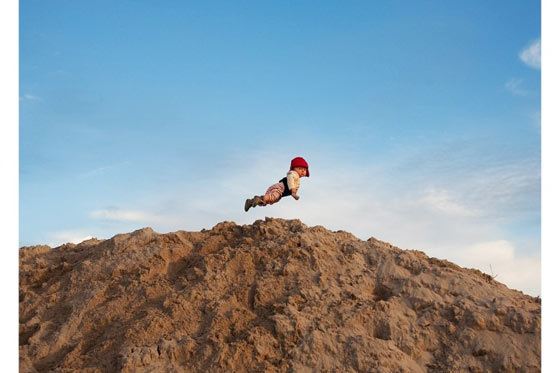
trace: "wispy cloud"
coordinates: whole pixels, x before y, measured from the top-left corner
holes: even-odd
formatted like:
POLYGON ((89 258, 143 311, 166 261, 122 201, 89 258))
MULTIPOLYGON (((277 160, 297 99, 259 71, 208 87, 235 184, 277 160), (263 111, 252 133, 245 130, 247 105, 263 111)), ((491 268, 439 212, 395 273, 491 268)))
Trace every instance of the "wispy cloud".
POLYGON ((519 96, 527 96, 529 92, 521 87, 524 80, 520 79, 512 78, 505 83, 505 87, 508 91, 514 95, 519 96))
MULTIPOLYGON (((157 230, 169 230, 169 228, 174 227, 180 228, 181 219, 169 211, 160 214, 151 212, 144 210, 138 210, 122 209, 118 207, 109 207, 109 208, 94 210, 90 212, 90 217, 94 219, 107 223, 117 223, 140 224, 143 226, 149 226, 154 228, 157 230)), ((123 232, 113 232, 114 234, 123 232)))
POLYGON ((99 176, 105 173, 105 171, 109 168, 107 167, 99 167, 82 173, 77 177, 82 178, 88 178, 92 177, 99 176))
POLYGON ((25 94, 20 97, 20 101, 41 101, 41 98, 37 96, 28 93, 26 94, 25 94))
POLYGON ((145 212, 141 211, 131 210, 122 210, 118 208, 110 208, 106 209, 95 210, 90 213, 90 216, 96 219, 125 222, 139 222, 144 223, 156 221, 160 221, 161 217, 145 212))
POLYGON ((81 173, 77 177, 81 179, 94 177, 99 176, 100 176, 111 170, 115 169, 123 165, 129 164, 129 162, 122 162, 114 164, 105 166, 98 167, 81 173))
POLYGON ((481 211, 465 205, 451 197, 449 191, 442 189, 436 189, 432 187, 427 190, 425 196, 420 199, 420 202, 424 203, 428 208, 445 214, 451 216, 476 216, 481 214, 481 211))
POLYGON ((519 58, 528 66, 537 69, 541 69, 541 39, 534 41, 528 46, 522 50, 519 54, 519 58))

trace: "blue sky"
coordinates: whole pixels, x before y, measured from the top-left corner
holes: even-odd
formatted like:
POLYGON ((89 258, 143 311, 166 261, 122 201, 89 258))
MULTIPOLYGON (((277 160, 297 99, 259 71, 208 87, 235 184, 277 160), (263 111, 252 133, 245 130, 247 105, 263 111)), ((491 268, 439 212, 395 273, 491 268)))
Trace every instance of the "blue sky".
POLYGON ((490 273, 509 286, 536 295, 540 294, 541 73, 540 66, 540 2, 526 1, 318 2, 48 1, 21 0, 19 4, 19 212, 20 245, 47 244, 53 246, 90 237, 106 238, 149 225, 159 232, 208 228, 225 219, 244 225, 266 216, 301 219, 306 224, 346 230, 361 238, 375 237, 406 249, 415 249, 490 273), (283 176, 296 155, 309 160, 312 178, 302 180, 301 200, 282 200, 279 204, 243 212, 244 199, 260 193, 283 176))

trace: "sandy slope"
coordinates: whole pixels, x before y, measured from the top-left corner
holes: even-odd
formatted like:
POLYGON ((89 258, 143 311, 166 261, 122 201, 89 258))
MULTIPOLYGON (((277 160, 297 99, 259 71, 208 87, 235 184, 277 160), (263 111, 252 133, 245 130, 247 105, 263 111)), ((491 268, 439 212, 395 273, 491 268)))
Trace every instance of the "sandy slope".
POLYGON ((418 251, 404 251, 373 238, 363 241, 346 232, 333 232, 320 227, 306 227, 299 220, 265 219, 243 227, 230 222, 220 223, 211 230, 158 234, 148 228, 101 241, 93 239, 77 245, 70 244, 52 249, 46 246, 20 248, 20 371, 149 372, 205 371, 210 372, 535 372, 540 371, 541 304, 539 300, 510 289, 479 271, 464 269, 449 262, 430 258, 418 251))

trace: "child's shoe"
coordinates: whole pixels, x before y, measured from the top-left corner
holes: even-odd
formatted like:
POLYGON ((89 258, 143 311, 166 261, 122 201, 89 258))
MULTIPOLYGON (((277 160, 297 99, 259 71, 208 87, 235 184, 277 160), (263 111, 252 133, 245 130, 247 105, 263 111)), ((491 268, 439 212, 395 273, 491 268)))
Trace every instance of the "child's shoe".
POLYGON ((246 212, 252 207, 254 207, 253 202, 254 198, 250 198, 252 199, 247 199, 245 203, 244 209, 246 212))
POLYGON ((266 203, 263 196, 254 196, 253 198, 249 199, 246 200, 244 208, 246 212, 247 211, 252 207, 260 206, 264 206, 267 204, 266 203))

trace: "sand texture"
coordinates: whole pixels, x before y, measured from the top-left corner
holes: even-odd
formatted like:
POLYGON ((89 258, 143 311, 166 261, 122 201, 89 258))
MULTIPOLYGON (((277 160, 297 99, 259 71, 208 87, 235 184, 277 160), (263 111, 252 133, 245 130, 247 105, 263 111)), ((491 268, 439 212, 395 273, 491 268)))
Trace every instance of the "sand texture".
POLYGON ((320 226, 308 227, 298 220, 267 219, 241 226, 228 222, 220 223, 210 230, 159 234, 148 228, 102 240, 92 239, 77 245, 22 247, 20 251, 19 340, 21 372, 398 372, 540 372, 541 300, 508 288, 480 271, 462 268, 450 262, 431 258, 419 251, 403 250, 373 238, 364 242, 346 231, 333 232, 320 226))

